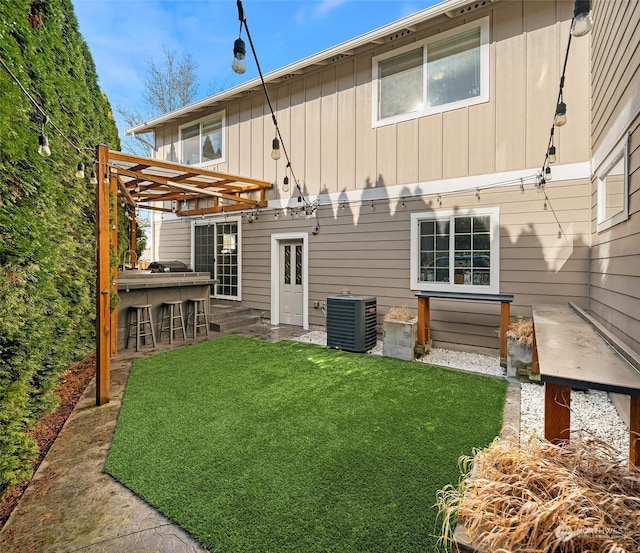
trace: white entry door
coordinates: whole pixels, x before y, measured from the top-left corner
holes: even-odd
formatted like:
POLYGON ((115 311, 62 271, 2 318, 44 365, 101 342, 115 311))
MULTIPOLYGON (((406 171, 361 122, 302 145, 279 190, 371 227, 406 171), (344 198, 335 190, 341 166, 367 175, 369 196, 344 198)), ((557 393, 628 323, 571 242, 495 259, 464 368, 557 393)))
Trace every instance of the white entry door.
POLYGON ((303 284, 303 271, 304 267, 303 258, 303 240, 280 240, 279 253, 280 262, 279 273, 280 278, 279 289, 280 304, 279 309, 279 319, 281 323, 298 326, 303 326, 303 299, 304 295, 303 284))

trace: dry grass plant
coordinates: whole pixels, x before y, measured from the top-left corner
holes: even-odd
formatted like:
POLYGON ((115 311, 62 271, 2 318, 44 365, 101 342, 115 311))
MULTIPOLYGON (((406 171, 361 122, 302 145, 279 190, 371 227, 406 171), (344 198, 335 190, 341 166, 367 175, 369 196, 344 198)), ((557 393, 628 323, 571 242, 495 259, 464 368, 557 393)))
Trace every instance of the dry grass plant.
POLYGON ((518 345, 525 346, 532 346, 533 342, 533 323, 531 319, 519 319, 509 325, 509 328, 506 334, 507 337, 514 340, 518 345))
POLYGON ((439 491, 436 504, 443 519, 441 545, 446 545, 452 538, 456 520, 464 523, 470 542, 484 550, 496 553, 523 552, 572 553, 576 552, 631 553, 640 551, 640 469, 616 460, 617 452, 601 441, 576 439, 559 446, 536 437, 520 444, 516 436, 495 440, 487 449, 475 452, 475 457, 464 457, 459 460, 463 476, 458 487, 448 486, 439 491))
POLYGON ((389 311, 384 318, 385 321, 391 321, 408 322, 416 317, 412 311, 405 306, 399 307, 393 306, 389 311))

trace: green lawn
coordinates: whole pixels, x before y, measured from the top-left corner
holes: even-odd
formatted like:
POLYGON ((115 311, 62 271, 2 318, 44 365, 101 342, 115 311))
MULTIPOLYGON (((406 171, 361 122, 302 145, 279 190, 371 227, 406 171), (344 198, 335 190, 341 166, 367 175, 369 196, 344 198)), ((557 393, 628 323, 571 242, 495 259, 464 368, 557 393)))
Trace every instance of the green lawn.
POLYGON ((500 430, 507 383, 503 380, 416 363, 329 350, 321 346, 292 342, 269 343, 237 336, 230 336, 135 361, 130 376, 105 470, 181 526, 213 552, 421 552, 436 551, 435 492, 446 484, 459 481, 458 457, 490 443, 500 430))

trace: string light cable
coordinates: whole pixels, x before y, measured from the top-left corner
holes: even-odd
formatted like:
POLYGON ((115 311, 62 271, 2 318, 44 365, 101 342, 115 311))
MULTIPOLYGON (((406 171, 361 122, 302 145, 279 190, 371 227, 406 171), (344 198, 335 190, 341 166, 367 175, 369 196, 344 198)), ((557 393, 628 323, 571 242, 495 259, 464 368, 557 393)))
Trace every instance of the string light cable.
MULTIPOLYGON (((238 18, 240 22, 240 30, 244 26, 259 76, 264 94, 271 114, 276 133, 272 146, 272 158, 277 160, 280 156, 279 151, 281 148, 286 160, 289 173, 298 192, 298 202, 304 204, 305 215, 310 208, 313 212, 319 207, 317 201, 313 202, 308 202, 301 188, 292 166, 290 158, 278 124, 275 112, 268 91, 252 38, 250 32, 241 0, 237 0, 238 18)), ((236 49, 237 51, 244 45, 238 45, 238 38, 234 44, 234 64, 237 57, 236 49)), ((286 184, 288 188, 288 177, 286 184)))
MULTIPOLYGON (((0 56, 0 64, 26 97, 43 117, 42 132, 39 136, 39 145, 38 150, 40 154, 47 158, 50 154, 49 143, 44 131, 45 125, 50 125, 78 154, 83 156, 94 165, 95 161, 92 148, 82 148, 76 145, 51 119, 39 103, 34 98, 7 64, 4 59, 0 56), (93 153, 90 156, 87 152, 87 150, 93 153)), ((79 163, 75 174, 80 174, 79 163)))

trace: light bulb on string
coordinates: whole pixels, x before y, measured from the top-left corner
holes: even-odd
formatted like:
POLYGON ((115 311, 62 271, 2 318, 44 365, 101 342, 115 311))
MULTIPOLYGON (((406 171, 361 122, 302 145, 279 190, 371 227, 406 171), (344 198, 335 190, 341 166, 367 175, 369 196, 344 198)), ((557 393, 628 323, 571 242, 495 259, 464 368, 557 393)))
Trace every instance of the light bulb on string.
POLYGON ((272 148, 271 157, 272 159, 277 161, 281 157, 280 148, 280 143, 277 137, 275 137, 272 142, 272 148))
POLYGON ((574 14, 571 29, 571 34, 575 37, 579 37, 584 36, 590 32, 593 27, 593 19, 590 12, 591 4, 590 0, 576 0, 574 4, 574 14))
POLYGON ((556 109, 554 125, 558 127, 565 125, 567 121, 566 104, 561 100, 557 105, 556 109))
POLYGON ((89 181, 91 185, 97 185, 98 183, 98 182, 95 170, 93 169, 92 168, 90 175, 90 179, 89 181))
POLYGON ((548 153, 548 160, 550 164, 556 163, 557 160, 556 149, 555 145, 552 144, 549 148, 548 153))
POLYGON ((246 54, 246 47, 244 42, 240 37, 235 40, 233 50, 234 58, 231 66, 233 71, 238 74, 245 74, 247 66, 245 58, 246 54))
POLYGON ((38 154, 46 158, 50 156, 51 152, 48 139, 44 132, 44 128, 43 131, 39 136, 38 147, 38 154))
POLYGON ((282 188, 283 192, 288 192, 289 190, 289 180, 288 176, 285 176, 283 180, 283 184, 282 188))
POLYGON ((545 182, 551 182, 552 179, 551 170, 549 166, 548 165, 545 169, 545 182))
POLYGON ((85 176, 84 168, 85 169, 83 162, 79 162, 76 169, 75 173, 75 177, 79 179, 83 179, 85 176))
POLYGON ((477 202, 480 202, 481 197, 480 196, 480 190, 478 187, 476 190, 476 198, 477 202))

